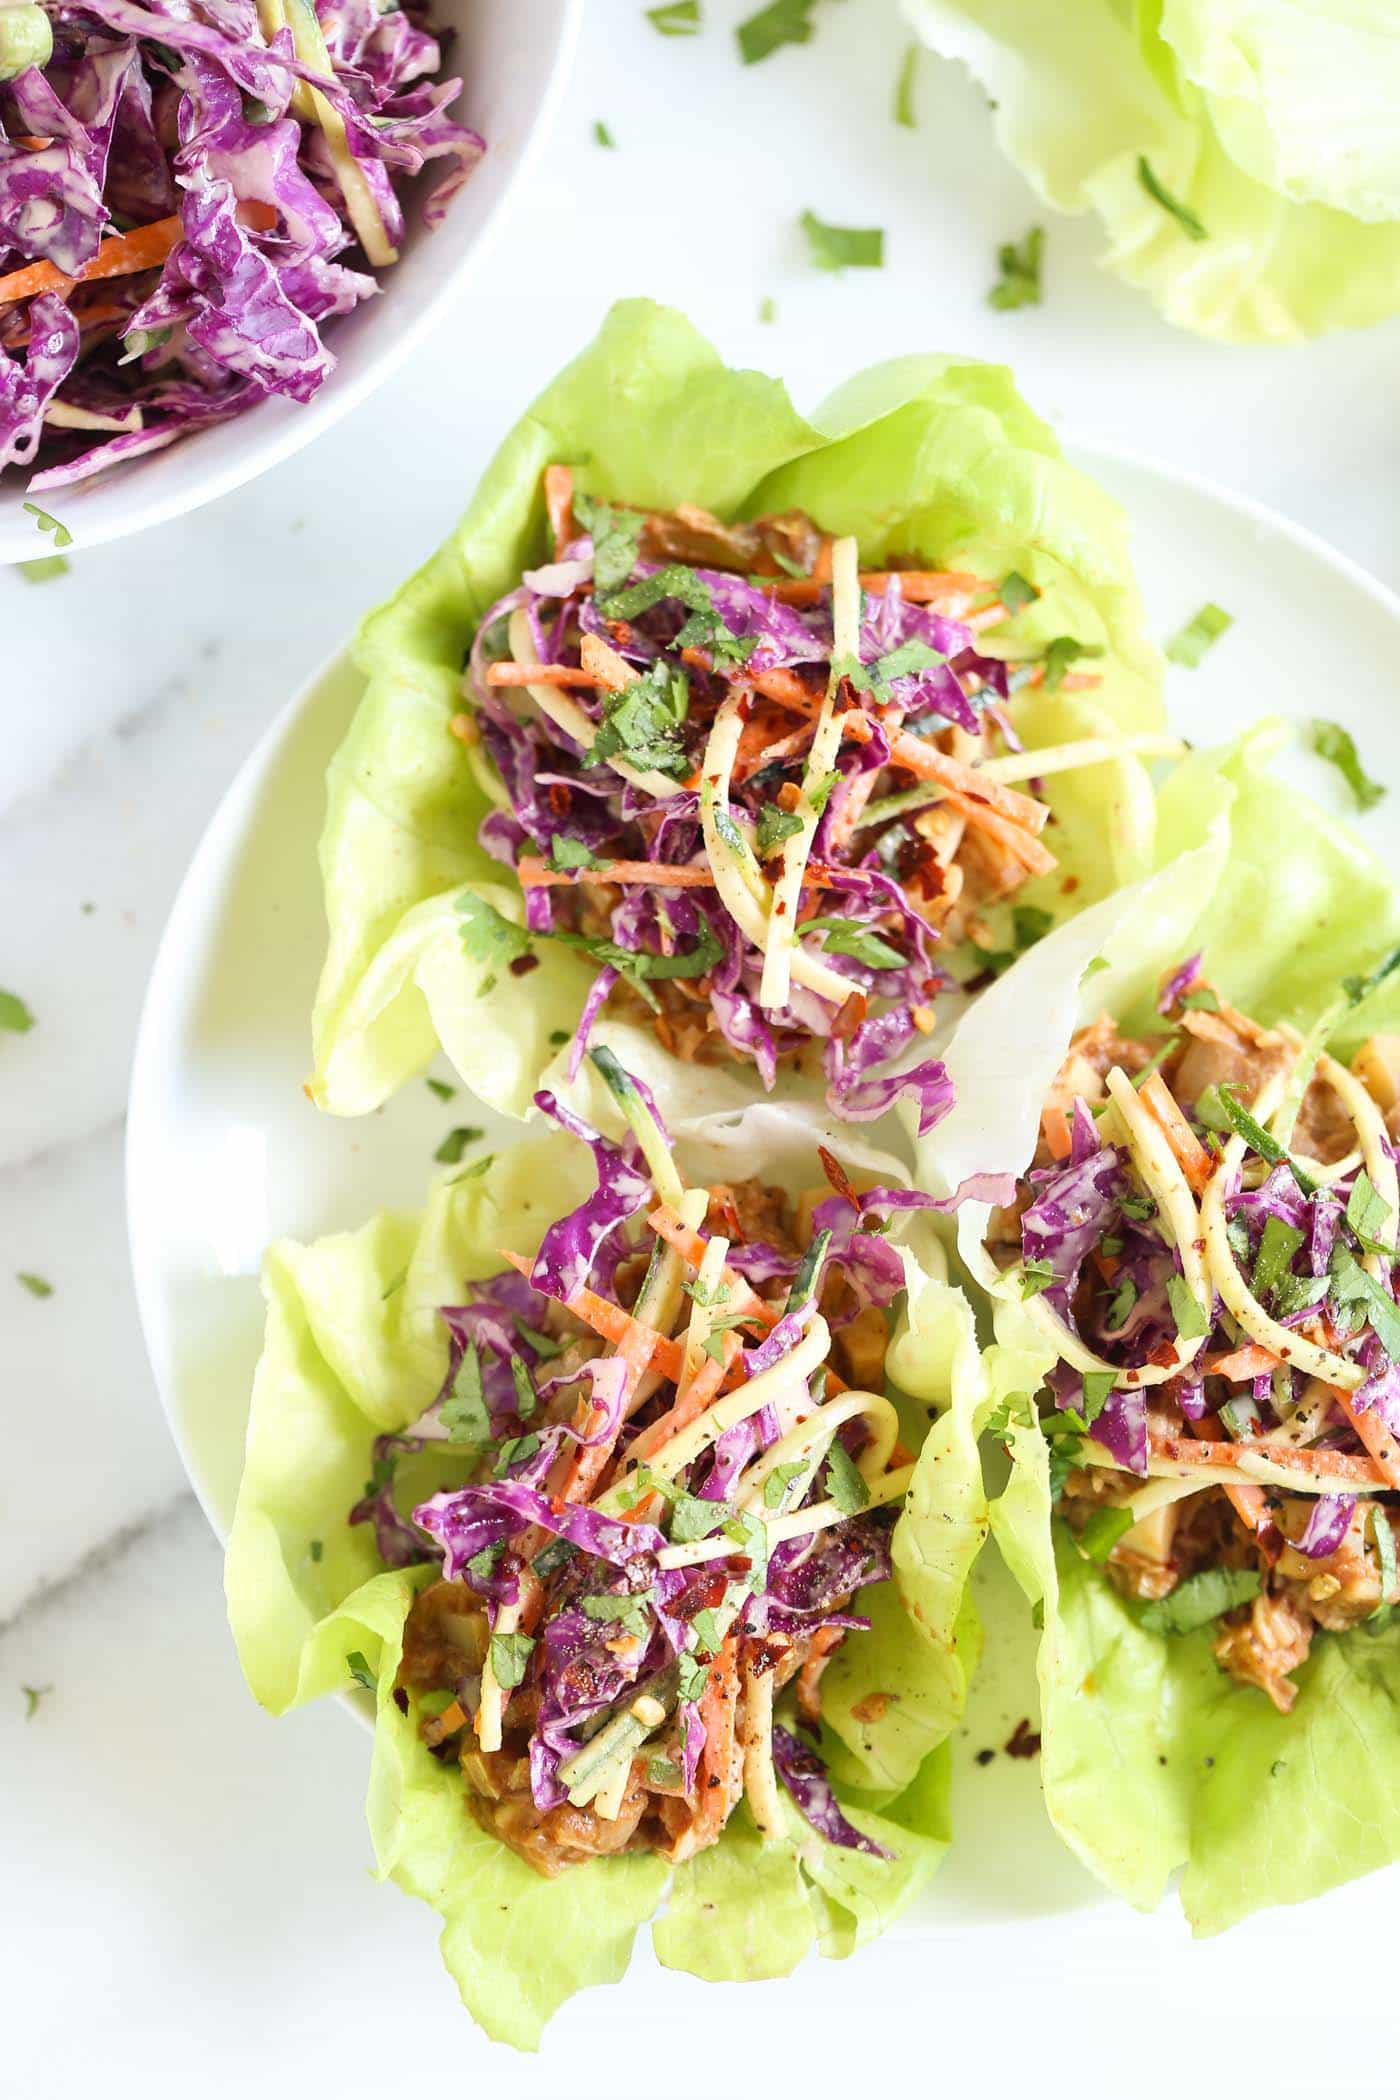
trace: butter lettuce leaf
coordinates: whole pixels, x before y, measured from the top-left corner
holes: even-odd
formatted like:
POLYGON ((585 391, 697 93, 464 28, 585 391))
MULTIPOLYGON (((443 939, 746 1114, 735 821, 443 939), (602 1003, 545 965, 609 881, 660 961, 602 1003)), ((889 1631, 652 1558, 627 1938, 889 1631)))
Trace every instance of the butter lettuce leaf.
MULTIPOLYGON (((463 912, 476 898, 519 926, 524 905, 513 879, 477 842, 491 805, 478 758, 448 728, 463 705, 461 671, 481 615, 547 550, 540 477, 551 461, 567 462, 588 494, 661 508, 691 501, 732 517, 804 503, 827 529, 856 532, 868 560, 911 550, 931 560, 978 562, 992 582, 1015 569, 1042 595, 983 639, 991 654, 1033 656, 1060 634, 1104 650, 1092 690, 1016 701, 1017 724, 1029 742, 1161 726, 1161 660, 1146 635, 1121 510, 1063 459, 1049 429, 1025 406, 1003 367, 939 358, 904 359, 859 376, 806 422, 774 379, 731 369, 680 314, 638 300, 614 307, 596 340, 547 389, 501 446, 457 530, 416 576, 363 624, 355 649, 364 694, 331 766, 320 856, 330 938, 313 1014, 313 1099, 334 1114, 369 1113, 443 1048, 478 1097, 520 1117, 578 1016, 595 969, 586 956, 541 939, 531 973, 514 979, 462 940, 463 912)), ((1150 866, 1152 806, 1146 771, 1130 759, 1055 778, 1052 797, 1062 869, 1024 900, 1064 913, 1064 875, 1079 877, 1074 902, 1083 905, 1150 866)), ((665 1113, 737 1106, 756 1089, 752 1073, 708 1070, 655 1054, 649 1078, 665 1113)), ((622 1054, 642 1033, 605 1016, 597 1034, 622 1054)))
POLYGON ((1046 8, 1034 0, 903 0, 908 21, 933 49, 968 66, 995 105, 998 142, 1047 203, 1068 213, 1097 212, 1109 237, 1105 265, 1148 293, 1168 320, 1228 341, 1289 341, 1331 329, 1367 325, 1400 309, 1400 157, 1393 118, 1400 91, 1400 19, 1384 0, 1085 0, 1070 8, 1046 8), (1150 193, 1151 181, 1182 209, 1178 217, 1150 193))
MULTIPOLYGON (((442 1914, 442 1956, 474 2017, 491 2037, 533 2049, 551 2013, 574 1991, 621 1976, 637 1929, 658 1911, 669 1878, 665 1864, 639 1856, 597 1862, 547 1883, 471 1819, 458 1770, 433 1759, 391 1697, 406 1614, 430 1570, 380 1571, 370 1529, 346 1521, 363 1488, 374 1435, 406 1427, 437 1392, 448 1365, 439 1306, 462 1302, 464 1283, 498 1272, 502 1247, 533 1253, 549 1220, 586 1196, 594 1178, 586 1149, 553 1132, 511 1144, 481 1177, 440 1176, 421 1216, 393 1213, 310 1245, 280 1241, 265 1260, 266 1337, 252 1395, 243 1478, 225 1559, 229 1616, 243 1670, 258 1700, 274 1713, 352 1686, 352 1657, 378 1687, 368 1813, 379 1871, 442 1914)), ((791 1811, 785 1836, 764 1846, 742 1813, 716 1846, 677 1871, 654 1937, 661 1960, 703 1976, 781 1974, 811 1948, 845 1957, 883 1928, 926 1882, 948 1844, 948 1736, 960 1713, 972 1635, 959 1611, 962 1586, 939 1567, 947 1525, 926 1538, 931 1470, 954 1448, 971 1508, 958 1524, 985 1533, 969 1397, 929 1436, 894 1543, 895 1578, 863 1594, 876 1630, 850 1639, 828 1671, 826 1748, 845 1811, 892 1853, 889 1861, 841 1852, 791 1811)), ((946 1403, 950 1385, 979 1396, 981 1372, 965 1304, 910 1256, 912 1319, 896 1345, 910 1440, 923 1439, 923 1394, 946 1403)), ((742 1164, 797 1193, 811 1177, 812 1155, 800 1124, 762 1103, 738 1118, 718 1119, 678 1145, 684 1170, 742 1164)), ((400 1507, 465 1475, 469 1457, 440 1448, 402 1460, 400 1507)), ((850 1132, 842 1155, 848 1170, 891 1179, 894 1167, 850 1132)))

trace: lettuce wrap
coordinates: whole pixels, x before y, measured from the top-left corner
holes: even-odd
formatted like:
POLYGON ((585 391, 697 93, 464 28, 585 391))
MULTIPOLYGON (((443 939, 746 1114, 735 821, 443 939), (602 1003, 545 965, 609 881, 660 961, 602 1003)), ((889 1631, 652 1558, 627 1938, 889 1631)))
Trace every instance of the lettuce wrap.
MULTIPOLYGON (((500 448, 459 528, 417 575, 366 621, 355 648, 365 693, 331 769, 321 853, 330 941, 315 1006, 313 1099, 334 1114, 368 1113, 443 1047, 472 1091, 502 1112, 523 1117, 543 1073, 555 1085, 598 968, 570 939, 528 938, 516 871, 487 849, 512 814, 464 710, 463 670, 486 614, 531 575, 566 593, 581 564, 553 561, 544 491, 546 469, 567 470, 574 505, 624 504, 655 511, 698 506, 727 522, 802 511, 826 534, 854 537, 862 562, 903 567, 916 558, 1016 585, 1013 600, 978 637, 980 679, 1005 684, 1004 662, 1037 660, 1040 683, 1011 695, 1007 726, 1031 748, 1110 736, 1120 754, 1048 780, 1054 869, 1028 882, 1016 899, 1036 928, 1107 893, 1152 864, 1152 800, 1147 771, 1121 740, 1161 734, 1160 661, 1144 627, 1119 508, 1065 460, 1002 368, 935 357, 907 358, 860 375, 805 423, 775 380, 730 369, 680 315, 642 301, 615 307, 594 343, 548 388, 500 448)), ((753 1095, 756 1079, 743 1063, 692 1065, 646 1043, 649 1031, 607 1006, 593 1033, 648 1079, 666 1114, 735 1108, 753 1095)), ((981 936, 999 950, 1014 945, 1004 907, 981 936)), ((589 857, 575 841, 569 867, 576 873, 589 857)))
MULTIPOLYGON (((558 1134, 528 1134, 501 1154, 439 1179, 421 1216, 384 1213, 362 1228, 308 1245, 279 1242, 266 1260, 267 1337, 252 1396, 245 1470, 227 1551, 226 1592, 238 1653, 254 1695, 275 1714, 359 1680, 376 1688, 368 1815, 378 1872, 440 1911, 442 1956, 472 2015, 492 2038, 533 2049, 553 2011, 577 1990, 622 1976, 637 1929, 650 1917, 661 1962, 713 1980, 783 1975, 811 1948, 845 1957, 885 1928, 935 1868, 948 1839, 946 1738, 961 1714, 979 1637, 964 1585, 988 1524, 972 1417, 984 1405, 986 1381, 966 1300, 946 1280, 941 1247, 916 1211, 898 1226, 903 1274, 886 1365, 904 1449, 919 1452, 892 1538, 890 1575, 857 1593, 869 1630, 852 1632, 831 1657, 821 1686, 821 1751, 848 1841, 830 1842, 784 1793, 780 1826, 761 1835, 744 1798, 716 1842, 676 1868, 644 1851, 591 1859, 548 1881, 472 1817, 457 1764, 434 1757, 396 1684, 408 1616, 436 1565, 385 1566, 380 1529, 360 1504, 372 1446, 416 1422, 443 1392, 450 1342, 439 1308, 462 1304, 465 1283, 499 1274, 502 1247, 533 1253, 552 1221, 588 1199, 595 1180, 586 1148, 558 1134)), ((708 1185, 755 1173, 793 1194, 812 1180, 816 1164, 803 1126, 765 1104, 697 1127, 675 1157, 708 1185)), ((387 1546, 392 1556, 409 1504, 426 1523, 463 1471, 461 1456, 440 1442, 402 1458, 387 1546)), ((848 1137, 839 1166, 862 1186, 899 1186, 893 1162, 848 1137)))
POLYGON ((1281 342, 1378 321, 1400 308, 1400 161, 1392 122, 1400 85, 1400 24, 1385 0, 1346 6, 1291 0, 1093 0, 1065 9, 1034 0, 904 0, 906 17, 930 47, 967 65, 991 97, 999 143, 1048 205, 1069 213, 1096 210, 1110 239, 1105 265, 1148 292, 1167 320, 1220 340, 1281 342))
MULTIPOLYGON (((1061 1357, 1021 1283, 1001 1274, 988 1255, 989 1210, 968 1205, 958 1217, 958 1252, 977 1297, 989 1298, 996 1337, 978 1427, 989 1424, 1011 1458, 1010 1480, 991 1504, 992 1531, 1043 1624, 1040 1664, 1044 1795, 1053 1824, 1092 1873, 1141 1908, 1155 1905, 1180 1867, 1182 1904, 1195 1931, 1212 1934, 1262 1906, 1300 1901, 1392 1859, 1400 1848, 1394 1709, 1400 1694, 1400 1634, 1384 1610, 1362 1627, 1318 1635, 1299 1669, 1291 1712, 1276 1711, 1260 1690, 1227 1677, 1211 1652, 1215 1625, 1168 1633, 1110 1584, 1102 1564, 1056 1514, 1051 1469, 1066 1445, 1043 1432, 1038 1403, 1061 1357)), ((1042 1110, 1075 1031, 1103 1011, 1128 1035, 1163 1029, 1157 991, 1164 977, 1198 955, 1204 981, 1256 1020, 1305 1031, 1326 1008, 1331 1056, 1345 1061, 1369 1038, 1400 1026, 1400 983, 1376 969, 1400 943, 1400 902, 1386 870, 1345 830, 1267 770, 1282 731, 1267 725, 1223 750, 1193 754, 1163 785, 1159 811, 1160 870, 1044 940, 967 1012, 946 1052, 958 1104, 921 1150, 920 1184, 937 1188, 974 1170, 1023 1173, 1035 1153, 1042 1110)))

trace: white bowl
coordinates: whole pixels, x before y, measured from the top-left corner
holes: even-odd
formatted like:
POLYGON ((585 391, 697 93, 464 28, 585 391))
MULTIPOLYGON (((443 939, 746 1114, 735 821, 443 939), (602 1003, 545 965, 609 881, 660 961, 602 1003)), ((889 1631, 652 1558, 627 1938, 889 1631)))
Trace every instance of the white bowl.
MULTIPOLYGON (((456 32, 446 62, 465 84, 452 114, 481 133, 488 149, 436 231, 424 227, 409 195, 408 226, 399 261, 385 273, 383 293, 327 327, 337 367, 310 403, 302 405, 274 397, 214 428, 95 481, 58 492, 53 500, 76 550, 91 547, 179 517, 235 489, 288 458, 364 399, 397 368, 460 288, 502 215, 506 202, 551 123, 577 39, 585 0, 433 0, 434 24, 456 32)), ((0 565, 30 560, 50 550, 26 510, 25 471, 11 469, 0 487, 0 565)))

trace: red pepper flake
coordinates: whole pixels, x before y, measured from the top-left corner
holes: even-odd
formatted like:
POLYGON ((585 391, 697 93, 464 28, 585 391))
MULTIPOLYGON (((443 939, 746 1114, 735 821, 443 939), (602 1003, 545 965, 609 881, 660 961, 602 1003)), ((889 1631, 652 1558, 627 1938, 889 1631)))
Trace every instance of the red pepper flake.
POLYGON ((530 952, 512 959, 508 966, 510 973, 516 977, 523 977, 539 966, 540 959, 537 954, 530 952))
POLYGON ((1061 885, 1062 894, 1067 895, 1073 894, 1080 886, 1080 878, 1075 875, 1069 875, 1063 881, 1061 885))
POLYGON ((861 1209, 860 1200, 843 1166, 826 1147, 819 1145, 817 1149, 823 1170, 830 1185, 837 1194, 846 1200, 859 1216, 861 1209))
POLYGON ((1011 1737, 1004 1746, 1006 1754, 1014 1758, 1029 1759, 1039 1754, 1041 1747, 1041 1733, 1031 1730, 1028 1719, 1024 1717, 1018 1721, 1011 1737))

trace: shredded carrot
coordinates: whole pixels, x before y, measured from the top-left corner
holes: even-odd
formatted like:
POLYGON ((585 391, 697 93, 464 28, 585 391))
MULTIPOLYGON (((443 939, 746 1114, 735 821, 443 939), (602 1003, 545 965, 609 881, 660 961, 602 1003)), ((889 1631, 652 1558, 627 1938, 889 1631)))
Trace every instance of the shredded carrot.
POLYGON ((1200 1194, 1211 1178, 1216 1162, 1196 1136, 1158 1071, 1152 1071, 1137 1088, 1139 1099, 1159 1126, 1194 1193, 1200 1194))
MULTIPOLYGON (((641 1377, 651 1364, 654 1354, 655 1331, 634 1321, 618 1345, 617 1355, 628 1365, 622 1403, 613 1435, 597 1443, 577 1445, 567 1463, 558 1490, 564 1502, 577 1502, 587 1499, 610 1461, 627 1412, 627 1405, 641 1377)), ((592 1434, 593 1405, 589 1398, 584 1395, 577 1404, 574 1427, 582 1434, 592 1434)))
POLYGON ((555 463, 546 467, 543 479, 544 497, 547 516, 553 538, 555 559, 559 559, 564 549, 575 536, 572 507, 573 493, 572 473, 569 466, 555 463))
POLYGON ((1047 807, 1033 798, 984 777, 976 767, 965 765, 903 729, 891 738, 891 762, 924 780, 932 781, 962 796, 986 805, 1020 828, 1038 836, 1048 818, 1047 807))
POLYGON ((1052 1158, 1058 1161, 1067 1160, 1072 1149, 1072 1141, 1069 1121, 1063 1109, 1054 1103, 1046 1105, 1041 1117, 1041 1129, 1052 1158))
MULTIPOLYGON (((648 1365, 673 1382, 680 1377, 683 1353, 675 1341, 658 1333, 585 1286, 579 1288, 566 1302, 568 1310, 608 1341, 621 1348, 627 1335, 634 1330, 646 1339, 648 1365)), ((527 1278, 533 1266, 531 1262, 508 1250, 502 1250, 502 1258, 527 1278)))
MULTIPOLYGON (((1326 1448, 1302 1449, 1299 1445, 1264 1436, 1232 1440, 1199 1434, 1206 1424, 1190 1424, 1195 1439, 1151 1433, 1152 1453, 1178 1463, 1200 1457, 1200 1443, 1213 1451, 1223 1446, 1230 1451, 1255 1454, 1304 1475, 1310 1473, 1361 1486, 1383 1486, 1389 1484, 1375 1458, 1326 1448)), ((1248 1492, 1256 1491, 1251 1483, 1248 1492)))
POLYGON ((1271 1372, 1282 1361, 1277 1355, 1258 1343, 1250 1343, 1234 1350, 1205 1355, 1201 1366, 1207 1375, 1220 1376, 1232 1382, 1243 1383, 1271 1372))
POLYGON ((605 682, 596 674, 571 665, 522 663, 514 660, 504 660, 488 665, 486 673, 486 684, 492 687, 519 687, 536 684, 554 687, 579 687, 587 689, 601 689, 605 682))
POLYGON ((1055 858, 1032 834, 973 795, 950 789, 944 789, 944 803, 964 818, 965 822, 993 842, 1013 865, 1021 869, 1026 877, 1048 873, 1057 865, 1055 858))
POLYGON ((1382 1417, 1379 1409, 1374 1407, 1361 1411, 1355 1406, 1355 1395, 1329 1385, 1329 1390, 1374 1461, 1384 1480, 1390 1487, 1400 1487, 1400 1448, 1394 1435, 1382 1417))
POLYGON ((698 1849, 712 1840, 723 1827, 729 1813, 738 1687, 738 1637, 732 1631, 726 1638, 709 1671, 700 1703, 700 1717, 705 1730, 705 1741, 700 1755, 696 1789, 698 1800, 693 1827, 698 1849))
MULTIPOLYGON (((960 572, 911 571, 862 571, 859 579, 862 590, 884 592, 893 581, 898 583, 902 597, 909 603, 924 604, 944 599, 979 594, 988 587, 980 578, 960 572)), ((796 606, 815 605, 829 586, 830 556, 827 552, 826 575, 776 580, 772 587, 773 595, 781 602, 796 606)))
MULTIPOLYGON (((703 1260, 709 1242, 698 1230, 688 1227, 671 1205, 662 1203, 648 1215, 647 1222, 656 1233, 679 1253, 688 1264, 698 1270, 703 1260)), ((763 1301, 740 1275, 726 1267, 724 1275, 732 1295, 731 1309, 740 1311, 769 1328, 775 1326, 781 1317, 780 1311, 763 1301)))
MULTIPOLYGON (((1222 1483, 1226 1495, 1238 1519, 1249 1534, 1257 1535, 1268 1522, 1268 1503, 1264 1490, 1257 1485, 1222 1483)), ((1186 1425, 1198 1442, 1217 1443, 1229 1441, 1212 1425, 1204 1420, 1186 1425)))
MULTIPOLYGON (((182 222, 177 214, 102 241, 96 255, 71 276, 48 262, 36 262, 0 279, 0 305, 28 299, 47 291, 66 297, 78 284, 145 271, 163 264, 183 235, 182 222)), ((254 199, 239 206, 239 219, 254 230, 267 231, 278 222, 276 210, 254 199)))
MULTIPOLYGON (((696 1376, 684 1388, 677 1382, 677 1396, 671 1407, 639 1434, 628 1455, 639 1462, 645 1461, 667 1441, 697 1418, 717 1395, 724 1378, 727 1362, 720 1362, 706 1355, 696 1376)), ((724 1336, 726 1360, 738 1357, 739 1345, 731 1333, 724 1336)))
POLYGON ((544 887, 582 883, 611 884, 639 883, 670 888, 715 887, 714 873, 706 866, 623 860, 601 862, 597 867, 555 871, 538 857, 525 855, 515 864, 518 877, 523 887, 544 887))

